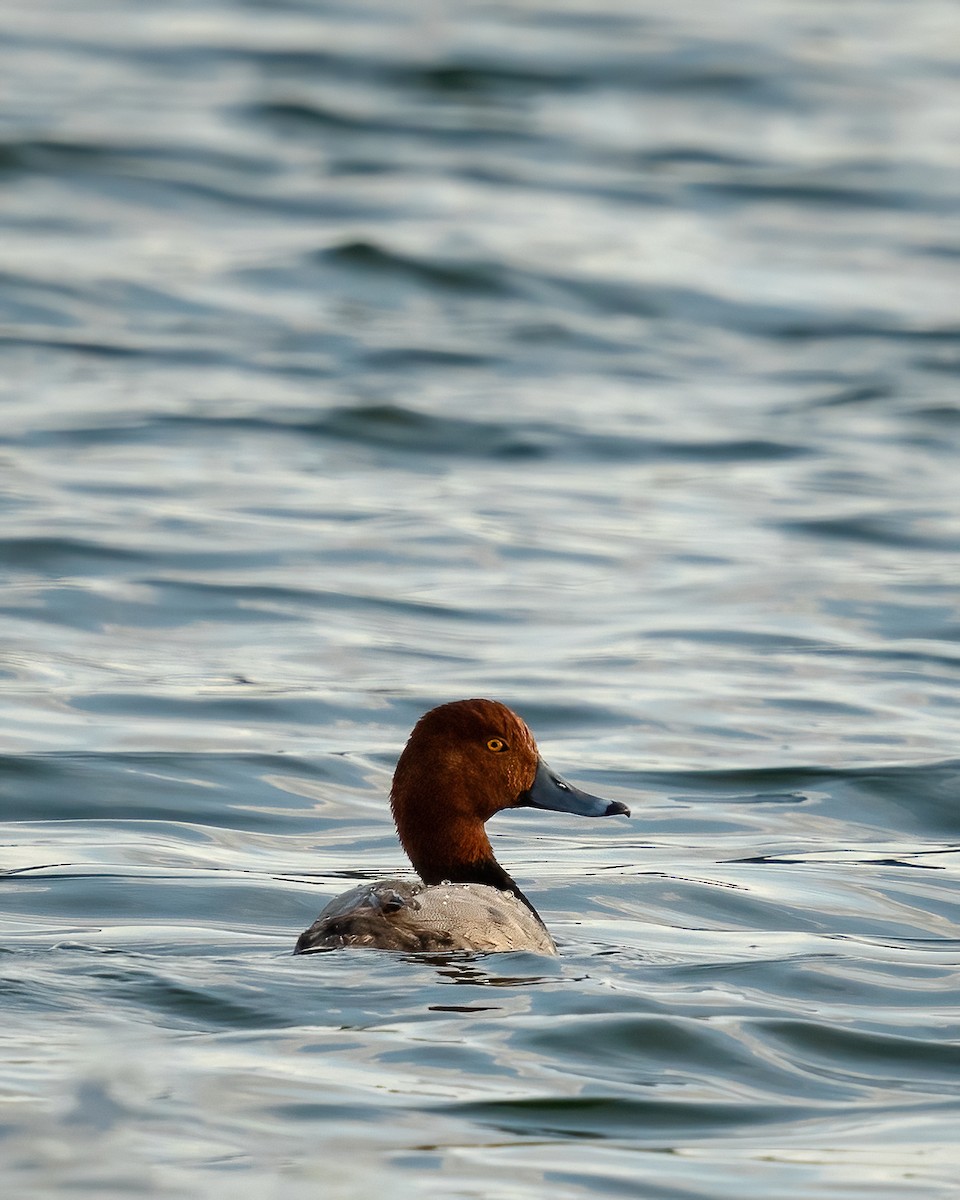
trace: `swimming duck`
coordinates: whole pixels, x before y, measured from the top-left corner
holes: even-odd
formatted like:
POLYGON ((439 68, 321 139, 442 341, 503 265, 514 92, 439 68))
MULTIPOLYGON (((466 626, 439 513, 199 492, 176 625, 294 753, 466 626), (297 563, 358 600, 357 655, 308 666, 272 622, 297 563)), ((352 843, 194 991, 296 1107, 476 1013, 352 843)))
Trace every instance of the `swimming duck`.
POLYGON ((445 704, 426 713, 417 723, 397 763, 391 791, 391 806, 399 838, 420 878, 420 882, 392 879, 362 884, 332 900, 297 941, 296 954, 348 946, 410 951, 495 951, 526 950, 556 956, 556 945, 536 910, 495 857, 483 824, 501 809, 533 807, 590 816, 631 815, 624 804, 590 795, 560 778, 540 757, 532 734, 522 719, 500 702, 472 698, 445 704))

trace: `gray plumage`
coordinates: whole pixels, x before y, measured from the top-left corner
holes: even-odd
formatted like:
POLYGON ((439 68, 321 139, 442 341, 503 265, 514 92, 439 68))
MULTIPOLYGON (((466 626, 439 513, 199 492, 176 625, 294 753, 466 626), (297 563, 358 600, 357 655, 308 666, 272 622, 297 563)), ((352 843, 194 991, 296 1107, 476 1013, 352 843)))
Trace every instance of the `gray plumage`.
POLYGON ((419 952, 461 950, 484 952, 526 950, 549 955, 558 954, 553 939, 534 913, 513 894, 477 883, 442 883, 429 886, 396 878, 358 886, 332 900, 300 938, 295 949, 299 953, 344 947, 371 947, 419 952))

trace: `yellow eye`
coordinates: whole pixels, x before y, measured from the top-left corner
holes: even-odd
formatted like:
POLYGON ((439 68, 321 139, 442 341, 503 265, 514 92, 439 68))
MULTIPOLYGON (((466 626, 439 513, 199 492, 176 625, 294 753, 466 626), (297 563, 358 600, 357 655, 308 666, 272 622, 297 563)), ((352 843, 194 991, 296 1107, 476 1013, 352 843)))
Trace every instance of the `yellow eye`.
POLYGON ((491 738, 486 743, 488 750, 495 752, 502 752, 506 750, 507 746, 505 741, 499 738, 491 738))

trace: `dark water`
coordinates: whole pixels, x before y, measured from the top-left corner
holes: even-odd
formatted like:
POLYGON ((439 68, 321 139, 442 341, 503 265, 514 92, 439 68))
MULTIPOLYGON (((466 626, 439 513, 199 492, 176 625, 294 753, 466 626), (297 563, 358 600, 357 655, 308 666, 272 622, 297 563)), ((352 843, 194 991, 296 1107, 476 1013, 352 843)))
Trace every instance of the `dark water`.
POLYGON ((960 718, 960 10, 950 0, 848 3, 450 2, 41 4, 0 13, 0 686, 2 812, 0 1190, 4 1196, 337 1197, 692 1200, 954 1196, 960 1164, 960 718), (634 809, 631 823, 512 813, 493 822, 495 846, 558 936, 560 960, 513 955, 431 961, 353 952, 295 960, 292 941, 334 891, 401 865, 384 799, 394 759, 415 717, 435 703, 469 694, 502 697, 528 718, 555 768, 634 809))

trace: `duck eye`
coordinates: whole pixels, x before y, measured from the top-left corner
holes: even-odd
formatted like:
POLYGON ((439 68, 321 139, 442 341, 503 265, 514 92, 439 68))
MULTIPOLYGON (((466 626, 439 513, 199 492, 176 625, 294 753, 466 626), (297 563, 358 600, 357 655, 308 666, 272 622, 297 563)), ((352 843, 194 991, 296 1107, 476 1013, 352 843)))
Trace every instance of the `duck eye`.
POLYGON ((487 741, 486 745, 489 750, 493 752, 504 752, 507 748, 507 744, 503 739, 497 738, 492 738, 487 741))

